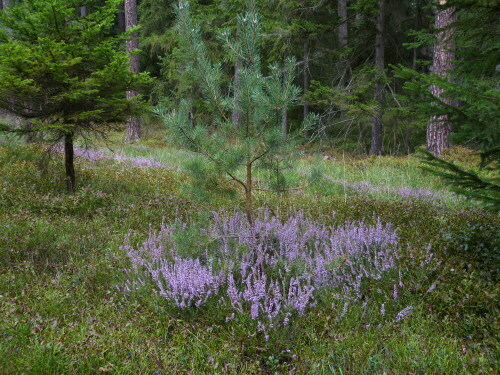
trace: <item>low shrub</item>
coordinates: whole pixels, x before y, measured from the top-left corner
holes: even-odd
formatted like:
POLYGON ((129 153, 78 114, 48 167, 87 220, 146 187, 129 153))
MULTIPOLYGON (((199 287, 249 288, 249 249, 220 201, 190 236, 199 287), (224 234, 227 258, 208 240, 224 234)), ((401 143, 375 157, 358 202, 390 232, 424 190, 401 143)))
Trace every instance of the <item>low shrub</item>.
MULTIPOLYGON (((195 235, 186 224, 163 225, 158 232, 152 232, 142 245, 132 246, 128 238, 122 248, 130 257, 133 267, 133 275, 125 286, 126 291, 149 286, 148 279, 153 283, 156 293, 165 298, 177 309, 187 309, 204 305, 211 299, 216 299, 219 306, 226 306, 227 320, 248 316, 256 322, 257 331, 263 332, 268 340, 271 328, 287 326, 292 316, 300 316, 320 302, 338 310, 338 320, 342 319, 352 306, 361 306, 362 315, 369 309, 368 302, 375 304, 380 316, 385 319, 386 311, 391 311, 393 315, 389 320, 400 321, 412 312, 413 306, 400 306, 400 300, 406 289, 400 262, 400 245, 397 232, 391 224, 383 224, 379 219, 371 226, 362 221, 348 223, 343 226, 327 226, 310 219, 303 214, 296 214, 283 222, 266 212, 257 219, 253 225, 248 224, 243 214, 214 214, 214 221, 209 226, 199 229, 197 237, 203 239, 204 252, 193 248, 194 257, 179 250, 175 237, 179 230, 195 235)), ((416 268, 428 267, 433 262, 433 255, 428 248, 416 268)))

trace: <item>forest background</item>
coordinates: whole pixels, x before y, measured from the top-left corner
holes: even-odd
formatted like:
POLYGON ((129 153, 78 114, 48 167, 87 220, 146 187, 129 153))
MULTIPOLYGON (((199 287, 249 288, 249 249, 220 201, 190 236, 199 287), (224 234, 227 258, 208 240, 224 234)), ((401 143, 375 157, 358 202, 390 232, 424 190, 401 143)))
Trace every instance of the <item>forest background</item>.
POLYGON ((498 269, 500 260, 499 181, 499 6, 496 0, 272 0, 266 1, 224 0, 180 2, 165 0, 1 0, 0 52, 0 215, 0 374, 90 373, 379 374, 497 373, 499 369, 498 269), (240 87, 252 88, 250 95, 241 95, 240 87))

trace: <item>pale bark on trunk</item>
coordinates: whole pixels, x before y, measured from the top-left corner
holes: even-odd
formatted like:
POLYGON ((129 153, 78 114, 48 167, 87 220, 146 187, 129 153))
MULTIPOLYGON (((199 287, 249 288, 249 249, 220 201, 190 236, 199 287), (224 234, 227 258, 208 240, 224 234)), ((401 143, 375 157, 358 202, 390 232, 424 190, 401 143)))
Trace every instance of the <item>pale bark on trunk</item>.
POLYGON ((80 9, 80 14, 82 17, 86 17, 88 14, 88 7, 86 6, 82 6, 80 9))
POLYGON ((377 16, 376 27, 375 65, 377 72, 377 81, 375 84, 374 98, 377 104, 376 112, 373 117, 370 153, 372 155, 379 155, 382 153, 383 125, 382 121, 383 113, 384 87, 383 76, 384 76, 385 56, 385 16, 386 0, 379 0, 379 11, 377 16))
POLYGON ((281 126, 282 130, 282 137, 284 141, 287 137, 288 133, 288 109, 286 108, 283 109, 281 126))
POLYGON ((348 41, 348 27, 347 20, 348 22, 347 4, 347 0, 338 0, 338 15, 340 19, 341 23, 338 27, 338 33, 339 47, 341 48, 346 46, 348 41))
MULTIPOLYGON (((456 21, 455 7, 449 7, 438 12, 435 21, 435 29, 440 30, 437 35, 433 56, 432 72, 442 77, 446 78, 450 77, 450 72, 453 70, 454 50, 453 28, 449 26, 456 21)), ((447 115, 442 115, 438 116, 431 116, 427 128, 427 149, 435 155, 440 155, 444 149, 451 147, 448 138, 451 133, 451 123, 447 115)), ((431 93, 441 101, 448 105, 452 105, 452 100, 443 96, 444 91, 441 87, 433 85, 430 88, 431 93)), ((445 5, 447 0, 439 0, 440 5, 445 5)))
POLYGON ((9 5, 10 1, 11 0, 0 0, 0 9, 4 9, 9 5))
MULTIPOLYGON (((132 142, 136 141, 140 138, 141 126, 140 118, 135 116, 129 116, 126 129, 126 135, 125 142, 132 142)), ((137 0, 125 0, 125 26, 127 30, 137 25, 137 0)), ((132 34, 130 38, 126 42, 126 51, 130 54, 138 48, 137 32, 132 34)), ((130 70, 138 75, 139 72, 139 56, 135 54, 130 56, 130 70)), ((135 90, 128 90, 126 94, 128 100, 133 100, 139 93, 135 90)))

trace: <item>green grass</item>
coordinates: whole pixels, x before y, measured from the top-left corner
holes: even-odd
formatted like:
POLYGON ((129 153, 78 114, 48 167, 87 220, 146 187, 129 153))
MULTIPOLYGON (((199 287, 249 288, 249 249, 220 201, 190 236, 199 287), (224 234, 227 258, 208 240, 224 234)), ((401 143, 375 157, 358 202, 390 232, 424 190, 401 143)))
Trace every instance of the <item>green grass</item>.
MULTIPOLYGON (((288 195, 283 203, 283 215, 301 210, 321 220, 336 224, 354 220, 370 221, 377 217, 396 226, 407 251, 402 257, 408 260, 429 244, 443 262, 433 274, 416 275, 402 304, 415 306, 412 317, 397 323, 388 321, 366 328, 366 320, 356 308, 337 322, 338 311, 326 302, 300 319, 294 319, 290 327, 276 332, 266 342, 261 334, 255 335, 254 321, 225 322, 225 312, 214 305, 193 313, 179 313, 149 289, 127 294, 119 290, 125 279, 124 269, 131 266, 121 248, 129 231, 135 243, 144 240, 149 232, 180 215, 194 221, 206 211, 243 207, 242 198, 201 203, 192 200, 181 188, 187 178, 178 170, 140 169, 111 161, 94 163, 77 159, 77 192, 69 195, 64 191, 63 164, 60 158, 43 159, 41 148, 3 140, 0 145, 0 374, 92 374, 97 373, 192 374, 458 374, 495 373, 499 371, 497 265, 491 261, 498 252, 500 220, 497 216, 480 211, 466 202, 440 204, 400 199, 389 194, 369 195, 344 191, 326 184, 288 195), (423 291, 432 280, 437 280, 437 288, 432 294, 423 291)), ((421 171, 414 158, 337 158, 322 162, 324 173, 336 178, 397 187, 407 186, 431 189, 448 196, 447 188, 421 171)), ((153 158, 178 167, 191 156, 176 150, 161 139, 153 137, 122 149, 127 156, 153 158)), ((275 197, 260 192, 256 198, 258 206, 275 207, 275 197)), ((303 159, 295 173, 311 168, 311 159, 303 159)), ((378 307, 370 311, 375 321, 378 307)))

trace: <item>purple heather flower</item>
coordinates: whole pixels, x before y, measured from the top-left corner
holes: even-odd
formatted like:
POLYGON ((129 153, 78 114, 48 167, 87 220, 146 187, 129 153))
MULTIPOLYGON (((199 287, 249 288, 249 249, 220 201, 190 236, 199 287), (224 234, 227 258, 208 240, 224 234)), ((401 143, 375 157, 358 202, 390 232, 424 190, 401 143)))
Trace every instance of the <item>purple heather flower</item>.
MULTIPOLYGON (((384 224, 379 220, 372 226, 363 222, 347 223, 342 227, 326 226, 314 221, 299 213, 282 222, 268 212, 258 214, 252 226, 248 223, 244 214, 237 212, 232 214, 215 212, 213 223, 200 230, 200 234, 213 244, 202 257, 193 259, 180 256, 173 237, 174 225, 162 225, 159 231, 151 233, 140 246, 132 246, 127 237, 122 248, 132 261, 133 269, 130 273, 147 274, 161 295, 179 308, 200 307, 212 296, 216 296, 232 308, 230 320, 235 312, 247 314, 257 322, 258 331, 268 334, 268 330, 279 325, 288 325, 293 314, 302 315, 315 305, 315 293, 327 289, 334 291, 344 303, 338 319, 346 315, 350 304, 364 303, 362 287, 367 279, 371 284, 376 283, 388 274, 392 274, 399 268, 398 237, 397 232, 391 224, 384 224)), ((404 286, 401 280, 403 274, 394 281, 393 298, 398 299, 398 285, 404 286)), ((374 286, 382 295, 382 283, 374 286)), ((381 314, 385 315, 385 301, 380 308, 381 314)), ((176 223, 175 227, 186 228, 185 224, 176 223)))
POLYGON ((413 308, 414 307, 410 305, 402 310, 396 315, 395 322, 398 322, 402 320, 406 317, 412 312, 413 308))

